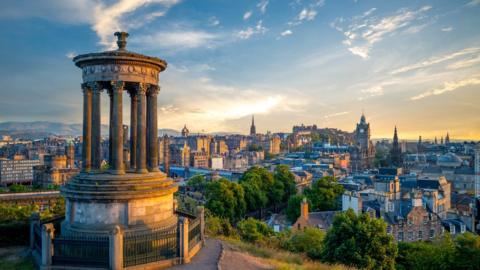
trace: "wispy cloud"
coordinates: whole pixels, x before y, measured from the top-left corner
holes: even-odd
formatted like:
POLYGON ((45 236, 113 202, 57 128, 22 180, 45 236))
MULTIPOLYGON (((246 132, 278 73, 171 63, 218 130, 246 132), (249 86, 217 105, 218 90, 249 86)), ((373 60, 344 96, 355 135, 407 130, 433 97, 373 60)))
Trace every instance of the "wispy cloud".
POLYGON ((461 88, 467 86, 476 85, 480 84, 480 78, 478 77, 471 77, 473 78, 469 78, 458 81, 446 82, 444 82, 443 86, 435 89, 430 90, 416 96, 409 98, 413 101, 418 100, 432 96, 444 94, 461 88))
POLYGON ((260 1, 257 5, 257 6, 262 14, 264 14, 266 11, 267 7, 269 3, 269 0, 260 0, 260 1))
POLYGON ((209 18, 209 26, 216 26, 220 25, 220 21, 217 17, 213 16, 209 18))
POLYGON ((211 33, 201 30, 174 30, 172 31, 164 31, 158 32, 148 35, 144 35, 136 36, 131 39, 132 43, 152 49, 157 48, 165 48, 173 50, 177 50, 197 48, 203 47, 208 48, 214 47, 219 41, 219 35, 211 33))
POLYGON ((241 39, 248 39, 252 37, 253 35, 258 34, 262 35, 266 33, 268 30, 267 28, 263 26, 262 20, 261 20, 257 22, 257 24, 253 27, 247 27, 247 28, 236 32, 235 35, 237 37, 241 39))
POLYGON ((480 0, 473 0, 468 3, 466 5, 471 7, 474 6, 475 6, 480 4, 480 0))
POLYGON ((309 21, 314 19, 317 14, 317 12, 316 10, 304 8, 298 15, 298 20, 300 21, 304 20, 308 20, 309 21))
POLYGON ((331 23, 331 26, 341 32, 345 36, 345 40, 342 43, 347 46, 350 52, 363 58, 368 58, 370 50, 374 44, 383 40, 385 36, 395 34, 398 30, 408 28, 405 33, 415 33, 420 31, 425 26, 416 25, 412 25, 413 21, 418 21, 424 14, 427 11, 431 9, 431 6, 425 6, 417 10, 411 10, 404 8, 397 11, 394 15, 386 17, 380 18, 371 15, 377 10, 373 8, 359 15, 347 20, 340 17, 335 19, 335 21, 331 23))
POLYGON ((470 58, 465 59, 458 61, 455 62, 447 66, 448 69, 458 69, 465 68, 479 64, 480 64, 480 54, 473 56, 470 58))
MULTIPOLYGON (((451 53, 433 57, 414 64, 409 65, 396 69, 391 72, 392 75, 403 73, 419 69, 423 69, 441 63, 457 58, 462 56, 466 56, 480 53, 480 47, 473 47, 471 48, 466 48, 462 50, 451 53)), ((462 67, 459 64, 458 67, 462 67)))
POLYGON ((72 51, 70 52, 68 52, 65 56, 70 59, 72 59, 78 54, 72 51))
POLYGON ((382 85, 378 85, 365 89, 361 90, 361 94, 362 92, 363 96, 359 97, 358 100, 364 100, 373 97, 381 96, 384 95, 384 90, 382 85))
POLYGON ((341 111, 343 112, 338 112, 330 114, 324 116, 325 119, 333 118, 336 117, 346 115, 350 113, 350 111, 341 111))
POLYGON ((180 2, 179 0, 120 0, 120 1, 110 5, 100 2, 95 7, 92 13, 93 22, 92 23, 92 29, 96 32, 100 39, 100 43, 107 48, 112 49, 115 47, 112 36, 112 32, 123 30, 129 30, 129 28, 137 28, 142 26, 157 17, 165 15, 165 10, 176 4, 180 2), (151 12, 146 17, 150 20, 138 20, 133 22, 129 19, 128 15, 140 8, 155 4, 161 6, 164 10, 151 12))
POLYGON ((453 30, 453 27, 451 26, 447 27, 445 27, 441 28, 441 31, 444 32, 449 32, 453 30))
POLYGON ((245 12, 243 16, 243 20, 247 20, 252 16, 253 12, 250 10, 246 12, 245 12))
POLYGON ((282 32, 281 31, 280 36, 284 37, 287 36, 294 34, 293 33, 291 30, 286 30, 282 32))

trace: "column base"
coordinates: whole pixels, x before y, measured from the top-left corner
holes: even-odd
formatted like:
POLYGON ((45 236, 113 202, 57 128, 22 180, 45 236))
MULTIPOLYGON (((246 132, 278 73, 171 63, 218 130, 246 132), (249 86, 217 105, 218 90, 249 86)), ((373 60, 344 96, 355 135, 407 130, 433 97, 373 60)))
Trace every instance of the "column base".
POLYGON ((142 174, 147 174, 148 172, 148 170, 146 169, 138 169, 134 172, 142 174))
POLYGON ((125 174, 125 170, 112 170, 114 169, 108 171, 110 172, 108 173, 116 175, 121 175, 125 174))
POLYGON ((151 172, 158 172, 161 170, 157 167, 151 167, 153 168, 148 168, 148 171, 151 172))

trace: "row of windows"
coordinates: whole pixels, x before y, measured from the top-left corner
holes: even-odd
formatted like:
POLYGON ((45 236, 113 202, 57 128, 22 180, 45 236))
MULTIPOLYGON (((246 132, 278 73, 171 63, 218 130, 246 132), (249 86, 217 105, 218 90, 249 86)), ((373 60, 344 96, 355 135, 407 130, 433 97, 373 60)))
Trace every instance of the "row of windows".
MULTIPOLYGON (((413 231, 409 231, 408 234, 408 238, 406 239, 404 239, 404 232, 402 231, 398 232, 398 241, 410 240, 411 241, 418 240, 422 240, 423 238, 423 232, 424 231, 420 230, 417 232, 413 231)), ((429 237, 432 238, 436 237, 435 236, 435 229, 430 229, 429 233, 429 237)))

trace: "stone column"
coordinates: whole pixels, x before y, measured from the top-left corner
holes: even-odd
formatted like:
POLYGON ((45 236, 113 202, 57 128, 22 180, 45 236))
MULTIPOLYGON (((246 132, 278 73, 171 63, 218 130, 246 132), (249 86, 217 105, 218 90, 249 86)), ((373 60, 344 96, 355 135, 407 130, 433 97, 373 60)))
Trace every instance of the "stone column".
POLYGON ((83 92, 84 96, 83 107, 83 135, 82 158, 82 172, 89 172, 91 169, 91 140, 92 118, 92 90, 86 84, 82 84, 83 92))
POLYGON ((123 232, 119 226, 117 225, 109 236, 110 264, 110 269, 114 270, 118 270, 123 269, 123 232))
POLYGON ((124 87, 124 81, 111 81, 111 89, 113 97, 112 100, 112 135, 112 159, 111 170, 110 170, 112 174, 125 174, 123 163, 123 122, 122 113, 123 109, 122 102, 122 98, 124 87))
POLYGON ((129 93, 131 98, 130 113, 130 165, 131 169, 135 170, 136 168, 137 143, 137 98, 136 91, 130 91, 129 93))
POLYGON ((113 129, 112 131, 113 123, 113 116, 112 118, 113 112, 113 93, 112 91, 108 91, 109 99, 109 141, 109 145, 108 158, 109 156, 108 162, 109 166, 112 166, 113 161, 112 160, 112 152, 113 140, 112 142, 113 136, 113 129))
POLYGON ((159 86, 152 85, 149 89, 147 97, 148 101, 147 102, 148 106, 147 111, 148 109, 148 121, 147 125, 148 131, 148 162, 149 168, 147 169, 151 172, 158 172, 159 170, 158 165, 159 167, 158 160, 158 138, 157 115, 157 97, 159 90, 159 86))
POLYGON ((136 90, 137 98, 137 137, 136 170, 137 173, 148 173, 146 162, 146 92, 147 88, 145 83, 139 83, 137 86, 137 92, 136 90))
POLYGON ((101 146, 101 99, 100 101, 101 93, 101 89, 98 83, 90 83, 92 90, 93 95, 92 98, 92 142, 91 146, 92 160, 92 168, 95 170, 99 170, 101 166, 102 157, 101 146))
POLYGON ((41 269, 44 268, 48 268, 52 263, 53 248, 52 241, 54 237, 54 231, 55 231, 54 227, 52 223, 47 223, 49 224, 44 224, 42 227, 42 242, 41 263, 42 265, 41 269))

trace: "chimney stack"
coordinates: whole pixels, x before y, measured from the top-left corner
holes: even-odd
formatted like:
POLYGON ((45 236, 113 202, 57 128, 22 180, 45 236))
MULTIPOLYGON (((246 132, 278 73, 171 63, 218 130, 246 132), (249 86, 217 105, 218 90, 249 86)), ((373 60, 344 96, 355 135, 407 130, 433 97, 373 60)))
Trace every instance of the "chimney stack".
POLYGON ((309 216, 308 203, 306 198, 303 198, 302 202, 301 203, 301 214, 300 212, 301 217, 302 217, 306 220, 308 220, 309 216))

